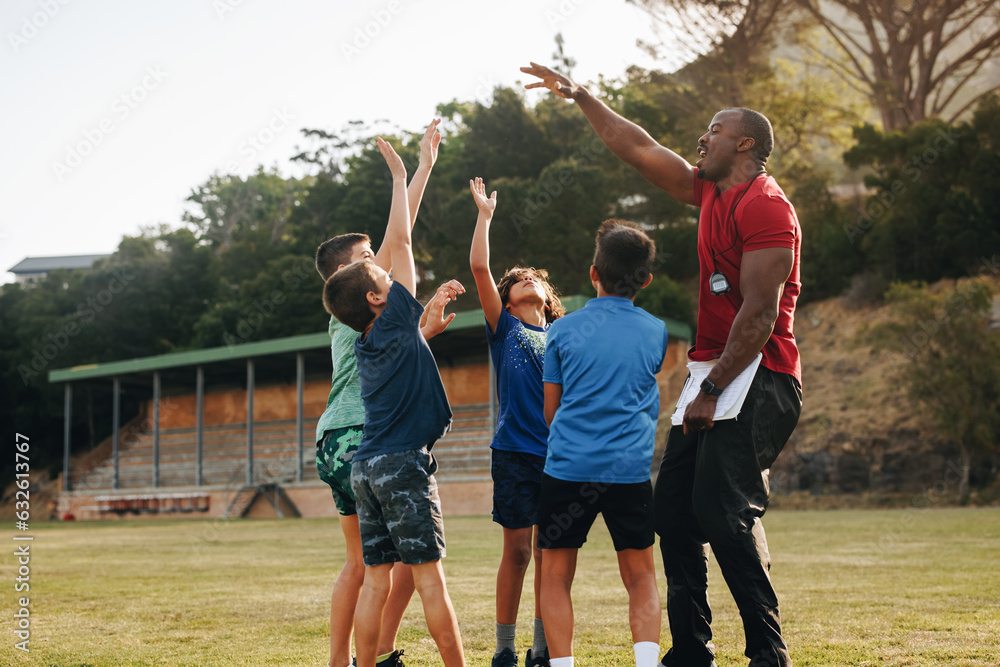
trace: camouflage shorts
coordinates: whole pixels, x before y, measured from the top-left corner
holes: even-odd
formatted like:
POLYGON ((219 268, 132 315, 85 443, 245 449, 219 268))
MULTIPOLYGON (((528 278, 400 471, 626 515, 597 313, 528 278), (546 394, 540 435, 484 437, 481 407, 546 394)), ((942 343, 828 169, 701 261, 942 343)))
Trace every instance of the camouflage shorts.
POLYGON ((356 498, 364 562, 367 567, 400 561, 412 565, 436 560, 445 557, 445 542, 438 487, 433 475, 437 468, 435 460, 425 447, 417 449, 378 455, 354 463, 350 481, 356 498))
POLYGON ((324 431, 324 437, 317 445, 316 459, 317 469, 320 479, 330 486, 334 500, 340 514, 346 516, 358 514, 350 480, 353 457, 360 443, 362 435, 362 425, 324 431))

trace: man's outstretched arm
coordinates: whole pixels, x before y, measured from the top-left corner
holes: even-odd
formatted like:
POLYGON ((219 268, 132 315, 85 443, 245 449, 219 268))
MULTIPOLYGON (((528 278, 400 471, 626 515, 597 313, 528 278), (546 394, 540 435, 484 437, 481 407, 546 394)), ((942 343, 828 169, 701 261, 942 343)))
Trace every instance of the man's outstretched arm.
POLYGON ((574 100, 594 128, 600 138, 616 156, 636 169, 644 177, 679 201, 693 205, 699 205, 695 198, 693 185, 696 169, 682 157, 658 143, 642 128, 616 113, 582 86, 549 68, 532 62, 529 67, 521 67, 520 71, 542 79, 526 85, 526 89, 546 87, 563 98, 574 100))

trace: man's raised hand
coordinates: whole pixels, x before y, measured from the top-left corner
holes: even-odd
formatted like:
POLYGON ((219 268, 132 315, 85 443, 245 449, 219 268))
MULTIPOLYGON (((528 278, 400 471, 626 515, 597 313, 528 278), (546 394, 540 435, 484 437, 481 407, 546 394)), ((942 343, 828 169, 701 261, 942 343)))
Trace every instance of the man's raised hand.
POLYGON ((491 218, 496 207, 496 191, 493 191, 488 198, 485 193, 485 186, 482 178, 478 177, 470 181, 470 189, 480 213, 491 218))
POLYGON ((523 72, 539 78, 542 80, 525 85, 525 89, 531 89, 544 87, 549 89, 556 94, 566 99, 575 99, 581 90, 581 87, 565 76, 545 66, 530 61, 530 66, 519 68, 523 72))
POLYGON ((438 154, 438 149, 442 136, 437 130, 440 123, 440 119, 434 119, 429 125, 419 143, 419 161, 421 166, 433 167, 436 162, 438 154))
POLYGON ((406 170, 402 160, 395 151, 390 144, 380 137, 377 137, 377 144, 394 178, 402 177, 405 182, 406 170))

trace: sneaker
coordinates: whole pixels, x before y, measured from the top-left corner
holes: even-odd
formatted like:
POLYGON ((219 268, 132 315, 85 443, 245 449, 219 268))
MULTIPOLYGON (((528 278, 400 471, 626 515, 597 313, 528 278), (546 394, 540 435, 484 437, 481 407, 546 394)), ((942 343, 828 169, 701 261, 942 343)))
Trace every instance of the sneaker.
POLYGON ((386 659, 376 662, 376 667, 405 667, 402 658, 404 651, 402 650, 394 650, 386 659))
POLYGON ((491 662, 491 667, 517 667, 518 663, 517 655, 510 648, 505 648, 499 653, 494 655, 491 662))
POLYGON ((543 654, 536 658, 532 656, 532 650, 528 648, 525 661, 525 667, 549 667, 550 663, 549 660, 548 649, 546 648, 543 654))

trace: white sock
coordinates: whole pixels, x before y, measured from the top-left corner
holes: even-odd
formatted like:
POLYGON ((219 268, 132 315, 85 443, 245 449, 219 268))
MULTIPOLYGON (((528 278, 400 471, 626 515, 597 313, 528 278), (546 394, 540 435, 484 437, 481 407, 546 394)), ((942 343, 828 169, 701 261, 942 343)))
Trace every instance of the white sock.
POLYGON ((550 658, 550 667, 574 667, 574 659, 572 655, 567 657, 557 658, 550 658))
POLYGON ((643 641, 634 644, 634 651, 636 667, 656 667, 659 661, 659 646, 657 642, 643 641))

